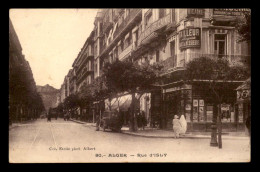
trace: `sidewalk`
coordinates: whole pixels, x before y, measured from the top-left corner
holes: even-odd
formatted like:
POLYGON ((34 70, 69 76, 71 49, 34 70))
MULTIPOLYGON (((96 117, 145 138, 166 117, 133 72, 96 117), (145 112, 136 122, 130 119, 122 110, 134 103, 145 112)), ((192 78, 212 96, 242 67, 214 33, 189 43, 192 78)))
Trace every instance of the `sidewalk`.
POLYGON ((12 125, 9 125, 9 130, 14 128, 17 127, 18 127, 24 124, 30 123, 31 121, 35 121, 33 120, 27 120, 29 121, 24 121, 17 123, 12 123, 12 125))
MULTIPOLYGON (((129 131, 129 127, 122 127, 121 129, 121 133, 129 135, 142 137, 153 138, 175 138, 174 136, 174 132, 170 130, 164 130, 153 128, 146 127, 145 130, 139 130, 135 132, 131 132, 129 131)), ((187 132, 184 136, 180 136, 180 138, 191 139, 210 139, 211 137, 211 132, 187 132)), ((224 132, 222 133, 222 137, 223 139, 242 140, 246 139, 245 140, 249 139, 249 136, 246 135, 245 132, 224 132)), ((73 119, 70 119, 70 120, 78 123, 83 124, 86 126, 90 126, 94 127, 96 126, 95 123, 88 123, 73 119)))

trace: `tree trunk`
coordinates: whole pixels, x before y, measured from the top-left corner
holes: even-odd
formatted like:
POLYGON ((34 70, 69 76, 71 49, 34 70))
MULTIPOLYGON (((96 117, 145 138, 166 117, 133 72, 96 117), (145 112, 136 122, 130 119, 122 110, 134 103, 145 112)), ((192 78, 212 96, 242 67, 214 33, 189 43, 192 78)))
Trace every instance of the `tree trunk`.
POLYGON ((220 150, 222 147, 222 127, 221 120, 222 119, 221 115, 222 117, 221 112, 221 104, 219 104, 218 107, 218 146, 220 150))
POLYGON ((135 94, 133 91, 132 96, 131 110, 130 125, 130 131, 134 132, 135 131, 137 130, 137 123, 135 115, 135 94))
POLYGON ((211 139, 210 146, 216 147, 217 145, 218 147, 217 136, 217 131, 216 133, 217 129, 217 125, 215 124, 217 124, 218 108, 216 104, 214 104, 213 107, 213 116, 211 128, 212 129, 211 134, 211 139))

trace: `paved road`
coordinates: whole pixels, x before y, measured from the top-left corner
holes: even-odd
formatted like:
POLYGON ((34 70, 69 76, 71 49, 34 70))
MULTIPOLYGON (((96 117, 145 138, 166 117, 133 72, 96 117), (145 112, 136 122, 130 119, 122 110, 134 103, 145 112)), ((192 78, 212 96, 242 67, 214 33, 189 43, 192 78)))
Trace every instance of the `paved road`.
POLYGON ((94 127, 63 120, 64 119, 53 120, 47 123, 46 120, 38 119, 38 120, 9 129, 9 158, 10 162, 26 162, 30 163, 45 162, 126 162, 248 162, 250 159, 250 155, 249 140, 223 140, 223 149, 214 148, 209 146, 210 139, 192 139, 148 138, 132 136, 120 133, 97 131, 96 132, 94 127))

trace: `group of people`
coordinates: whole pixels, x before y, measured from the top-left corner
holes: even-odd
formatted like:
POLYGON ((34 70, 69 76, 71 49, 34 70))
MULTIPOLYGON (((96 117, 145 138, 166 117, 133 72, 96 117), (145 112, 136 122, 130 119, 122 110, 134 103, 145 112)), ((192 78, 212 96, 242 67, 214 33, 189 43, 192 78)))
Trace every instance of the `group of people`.
POLYGON ((187 121, 185 119, 184 115, 181 115, 180 119, 179 120, 177 115, 174 115, 174 118, 172 122, 173 126, 173 130, 175 135, 175 138, 179 138, 180 135, 184 135, 186 133, 187 127, 187 121))

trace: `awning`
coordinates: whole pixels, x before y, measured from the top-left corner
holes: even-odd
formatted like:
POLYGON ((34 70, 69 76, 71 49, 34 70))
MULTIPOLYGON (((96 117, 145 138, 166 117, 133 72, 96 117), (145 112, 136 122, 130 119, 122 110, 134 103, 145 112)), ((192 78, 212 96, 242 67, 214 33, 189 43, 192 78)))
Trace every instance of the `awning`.
POLYGON ((244 83, 243 81, 243 84, 236 88, 237 92, 239 90, 247 90, 251 89, 251 78, 247 79, 244 83))
POLYGON ((120 111, 127 111, 131 104, 132 100, 132 99, 131 95, 124 95, 126 96, 122 96, 117 99, 113 99, 111 102, 111 110, 114 110, 119 108, 120 111))

